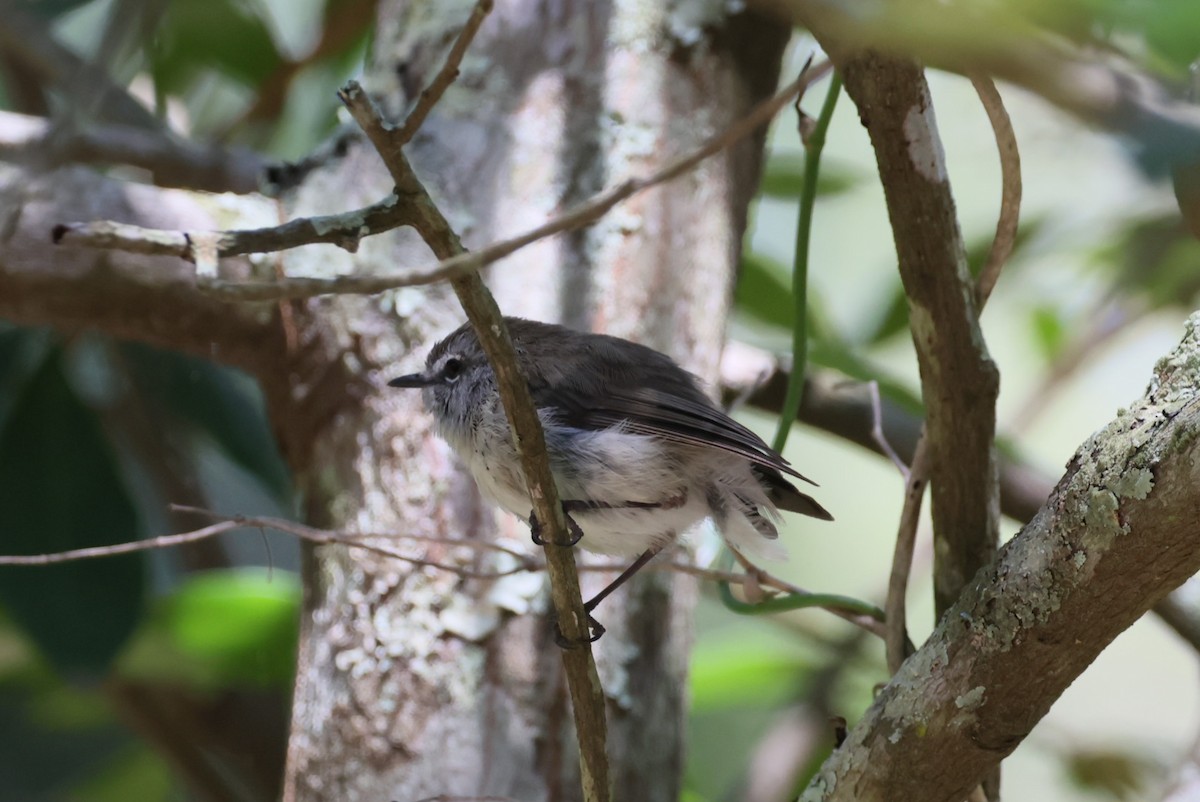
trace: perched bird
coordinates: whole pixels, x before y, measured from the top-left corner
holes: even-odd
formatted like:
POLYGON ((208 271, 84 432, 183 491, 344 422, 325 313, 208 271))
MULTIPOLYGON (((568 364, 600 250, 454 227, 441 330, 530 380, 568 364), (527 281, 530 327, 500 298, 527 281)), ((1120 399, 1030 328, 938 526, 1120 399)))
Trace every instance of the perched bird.
MULTIPOLYGON (((586 550, 613 555, 640 555, 632 566, 586 605, 589 614, 598 602, 691 526, 710 517, 730 547, 747 558, 784 559, 775 523, 781 509, 831 521, 833 517, 811 497, 798 490, 784 474, 809 482, 754 433, 725 414, 701 390, 697 378, 662 353, 627 340, 519 318, 505 320, 543 427, 552 472, 572 532, 586 550)), ((509 512, 532 524, 537 542, 537 522, 492 368, 472 328, 466 323, 431 348, 423 372, 391 379, 391 387, 421 388, 425 405, 435 418, 438 431, 466 465, 483 493, 509 512)))

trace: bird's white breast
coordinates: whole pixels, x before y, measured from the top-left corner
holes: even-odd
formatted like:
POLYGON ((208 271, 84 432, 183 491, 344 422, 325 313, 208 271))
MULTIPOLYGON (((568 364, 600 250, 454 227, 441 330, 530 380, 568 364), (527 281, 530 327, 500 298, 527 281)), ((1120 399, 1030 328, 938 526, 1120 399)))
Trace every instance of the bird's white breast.
MULTIPOLYGON (((579 545, 590 551, 618 555, 632 555, 669 542, 709 513, 702 489, 689 487, 678 462, 670 457, 659 439, 623 431, 619 426, 597 431, 558 426, 543 410, 542 416, 551 466, 561 501, 594 501, 613 508, 573 511, 572 516, 585 535, 579 545), (657 509, 620 508, 631 502, 653 504, 673 502, 657 509)), ((489 426, 483 422, 496 419, 485 414, 468 436, 446 438, 468 468, 483 494, 509 512, 527 521, 532 505, 508 427, 489 426)))

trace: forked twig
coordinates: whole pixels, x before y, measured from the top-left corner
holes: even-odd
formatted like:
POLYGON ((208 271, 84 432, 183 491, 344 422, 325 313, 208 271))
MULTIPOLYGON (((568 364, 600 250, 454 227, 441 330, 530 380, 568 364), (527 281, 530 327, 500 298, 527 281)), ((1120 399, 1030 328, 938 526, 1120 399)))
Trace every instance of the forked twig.
MULTIPOLYGON (((977 309, 981 313, 997 281, 1001 271, 1013 252, 1018 228, 1022 187, 1018 147, 1009 117, 994 84, 988 77, 976 76, 971 79, 991 122, 1001 163, 1002 183, 1001 204, 995 235, 986 260, 974 287, 977 309)), ((924 489, 929 477, 927 435, 923 428, 906 475, 905 499, 899 523, 885 607, 888 622, 887 657, 889 670, 894 673, 907 656, 906 598, 924 489)))

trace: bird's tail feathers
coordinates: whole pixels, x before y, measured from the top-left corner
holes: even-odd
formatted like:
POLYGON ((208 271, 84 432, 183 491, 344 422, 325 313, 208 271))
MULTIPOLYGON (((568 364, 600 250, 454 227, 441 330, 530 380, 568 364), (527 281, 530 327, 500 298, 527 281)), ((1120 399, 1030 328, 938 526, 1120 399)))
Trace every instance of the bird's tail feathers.
POLYGON ((732 510, 721 527, 722 535, 730 547, 752 561, 764 561, 782 562, 788 559, 787 551, 778 539, 775 526, 752 509, 749 514, 741 510, 732 510), (764 532, 764 525, 770 528, 770 534, 764 532))

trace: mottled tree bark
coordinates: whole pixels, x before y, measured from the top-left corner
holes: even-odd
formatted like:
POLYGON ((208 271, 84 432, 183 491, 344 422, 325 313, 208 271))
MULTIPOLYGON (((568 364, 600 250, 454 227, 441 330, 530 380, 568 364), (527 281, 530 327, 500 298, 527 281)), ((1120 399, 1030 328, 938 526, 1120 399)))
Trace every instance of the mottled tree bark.
MULTIPOLYGON (((320 549, 311 559, 287 798, 419 798, 441 793, 508 796, 524 800, 577 798, 576 760, 560 665, 544 616, 511 616, 511 608, 543 610, 539 577, 486 583, 402 566, 342 549, 320 549)), ((742 19, 685 19, 649 3, 500 3, 468 52, 461 75, 415 141, 409 157, 470 247, 522 230, 601 188, 642 173, 716 133, 774 88, 786 29, 742 19)), ((504 311, 629 336, 671 352, 703 376, 714 379, 747 204, 757 179, 760 142, 745 142, 671 185, 644 193, 589 230, 535 245, 489 271, 504 311)), ((415 394, 373 390, 317 437, 308 497, 311 517, 343 529, 381 528, 462 537, 529 537, 509 520, 499 531, 430 429, 415 394)), ((614 799, 677 799, 683 759, 684 694, 694 592, 686 578, 652 574, 599 611, 609 631, 599 645, 600 675, 608 694, 614 799)), ((323 302, 309 326, 336 334, 364 371, 407 372, 422 359, 430 341, 462 320, 448 293, 403 289, 390 299, 338 299, 323 302)), ((396 112, 426 83, 468 10, 465 4, 402 3, 385 6, 370 87, 396 112)), ((388 188, 371 155, 362 152, 303 189, 296 213, 323 212, 323 199, 353 196, 370 176, 376 194, 388 188)), ((354 270, 386 270, 425 256, 413 237, 368 242, 353 261, 354 270)), ((288 273, 320 273, 333 267, 315 250, 288 256, 288 273)), ((593 575, 586 580, 593 590, 605 580, 593 575)))
POLYGON ((1196 405, 1200 386, 1200 314, 1195 314, 1182 344, 1158 363, 1146 395, 1081 446, 1048 501, 1018 536, 1003 547, 993 563, 978 572, 920 650, 906 661, 820 771, 801 799, 805 802, 927 800, 931 802, 957 802, 1023 740, 1061 694, 1110 642, 1164 596, 1200 569, 1200 541, 1194 535, 1200 473, 1200 406, 1196 405))
MULTIPOLYGON (((462 314, 446 288, 400 290, 383 295, 232 307, 197 290, 193 266, 178 260, 52 247, 49 230, 60 221, 111 219, 188 230, 270 223, 278 211, 260 200, 232 209, 211 198, 111 181, 87 171, 66 169, 34 177, 10 168, 0 186, 0 314, 16 322, 86 328, 201 354, 249 370, 264 386, 274 426, 300 486, 310 522, 358 533, 388 531, 526 546, 529 533, 485 507, 432 430, 417 395, 383 388, 383 379, 416 366, 436 337, 460 323, 462 314)), ((302 632, 285 789, 288 800, 416 799, 443 794, 558 800, 579 796, 573 735, 559 658, 544 611, 543 576, 522 575, 486 582, 333 546, 306 551, 302 632)), ((601 188, 646 172, 717 133, 774 89, 787 26, 729 16, 711 3, 499 2, 461 65, 461 76, 409 148, 409 157, 467 244, 476 246, 534 225, 601 188)), ((747 205, 758 178, 761 137, 709 160, 693 173, 632 199, 589 230, 538 243, 489 271, 504 311, 622 334, 669 351, 700 375, 714 380, 747 205)), ((600 672, 607 692, 615 799, 675 800, 681 783, 686 678, 694 587, 686 578, 655 574, 636 582, 600 609, 609 631, 600 645, 600 672)), ((470 10, 467 2, 385 2, 366 85, 393 114, 400 115, 434 72, 470 10)), ((376 156, 364 145, 310 175, 285 204, 288 216, 336 212, 373 203, 392 189, 376 156)), ((383 272, 432 259, 412 231, 365 239, 355 255, 324 245, 281 254, 266 264, 289 275, 383 272)), ((498 558, 474 547, 397 542, 414 556, 488 570, 498 558)), ((222 269, 249 272, 250 262, 230 260, 222 269)))

